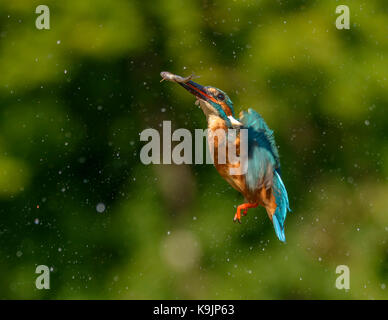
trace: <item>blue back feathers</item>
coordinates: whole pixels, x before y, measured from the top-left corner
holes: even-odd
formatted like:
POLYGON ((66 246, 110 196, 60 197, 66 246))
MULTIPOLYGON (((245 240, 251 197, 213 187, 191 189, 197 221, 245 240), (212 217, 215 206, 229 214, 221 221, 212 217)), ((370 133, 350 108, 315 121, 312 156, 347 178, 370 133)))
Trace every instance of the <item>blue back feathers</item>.
POLYGON ((242 112, 239 119, 248 130, 248 170, 246 176, 246 182, 249 189, 253 191, 260 187, 272 187, 277 207, 272 219, 275 231, 280 241, 285 242, 284 223, 288 211, 290 211, 287 192, 280 175, 280 165, 279 156, 272 130, 267 125, 262 117, 258 113, 251 109, 246 112, 242 112))
POLYGON ((248 128, 248 171, 246 175, 246 181, 249 189, 253 191, 264 185, 268 186, 272 185, 272 177, 274 169, 280 168, 279 155, 273 135, 273 131, 269 129, 263 118, 255 111, 249 108, 248 112, 242 112, 240 115, 240 120, 244 126, 244 128, 248 128))

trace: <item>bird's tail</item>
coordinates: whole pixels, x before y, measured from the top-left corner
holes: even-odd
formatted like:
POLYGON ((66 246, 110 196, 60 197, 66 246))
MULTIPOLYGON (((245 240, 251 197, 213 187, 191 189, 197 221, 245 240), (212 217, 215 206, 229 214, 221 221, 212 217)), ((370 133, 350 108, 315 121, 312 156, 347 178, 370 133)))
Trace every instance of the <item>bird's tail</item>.
POLYGON ((279 173, 275 169, 273 180, 273 192, 277 206, 275 212, 272 217, 274 227, 276 234, 280 241, 285 242, 284 224, 285 218, 286 220, 287 211, 291 211, 289 207, 289 202, 287 192, 279 173))

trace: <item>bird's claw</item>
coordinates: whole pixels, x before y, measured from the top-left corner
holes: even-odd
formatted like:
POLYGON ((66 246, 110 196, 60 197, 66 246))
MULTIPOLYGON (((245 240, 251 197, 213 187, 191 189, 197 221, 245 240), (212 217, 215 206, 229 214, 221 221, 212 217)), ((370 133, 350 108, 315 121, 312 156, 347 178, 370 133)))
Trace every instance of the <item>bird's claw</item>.
POLYGON ((239 221, 237 222, 241 223, 241 214, 244 216, 246 216, 249 208, 254 208, 258 206, 258 204, 256 203, 244 203, 246 204, 238 205, 236 213, 234 217, 234 222, 239 221))
POLYGON ((233 220, 235 222, 239 222, 237 223, 241 224, 241 216, 239 212, 237 213, 236 213, 233 220))

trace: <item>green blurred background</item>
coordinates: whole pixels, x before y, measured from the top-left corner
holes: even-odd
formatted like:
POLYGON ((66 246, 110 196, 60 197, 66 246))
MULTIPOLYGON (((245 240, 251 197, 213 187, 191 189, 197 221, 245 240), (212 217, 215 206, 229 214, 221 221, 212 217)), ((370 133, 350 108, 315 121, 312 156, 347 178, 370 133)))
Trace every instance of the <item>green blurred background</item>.
POLYGON ((173 0, 163 1, 95 0, 51 1, 4 1, 0 5, 0 298, 13 299, 294 299, 388 299, 388 138, 388 7, 385 0, 344 1, 324 0, 255 1, 209 0, 193 1, 173 0), (289 193, 292 212, 286 220, 287 244, 279 243, 263 208, 251 210, 239 226, 232 222, 236 206, 244 199, 222 179, 212 165, 142 165, 138 154, 145 143, 139 141, 139 133, 146 128, 160 128, 163 120, 171 120, 174 128, 206 128, 205 118, 194 102, 194 98, 177 85, 160 81, 159 74, 163 69, 185 76, 193 72, 200 76, 199 83, 218 87, 227 92, 234 102, 237 113, 250 107, 261 113, 274 132, 281 156, 283 178, 289 193), (51 267, 51 290, 36 290, 35 267, 42 264, 51 267), (51 11, 51 30, 37 30, 35 8, 41 4, 47 4, 51 11), (341 4, 350 5, 351 30, 337 30, 335 8, 341 4), (335 289, 336 267, 343 264, 350 267, 350 291, 335 289))

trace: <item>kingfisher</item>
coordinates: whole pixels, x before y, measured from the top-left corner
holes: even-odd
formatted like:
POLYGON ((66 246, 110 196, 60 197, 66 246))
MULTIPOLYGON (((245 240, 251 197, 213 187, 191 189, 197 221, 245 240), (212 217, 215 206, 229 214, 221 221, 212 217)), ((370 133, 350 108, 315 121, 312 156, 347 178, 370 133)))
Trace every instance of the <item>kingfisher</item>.
MULTIPOLYGON (((219 173, 230 185, 244 196, 245 202, 237 206, 237 210, 234 216, 234 221, 241 223, 241 217, 247 215, 248 209, 263 206, 273 224, 276 235, 280 241, 285 242, 284 224, 287 214, 290 210, 287 192, 281 176, 279 155, 273 133, 259 113, 251 109, 241 112, 238 119, 235 116, 233 103, 226 93, 219 89, 211 86, 203 86, 191 80, 194 76, 182 77, 165 71, 161 73, 162 79, 177 83, 197 98, 196 102, 200 107, 206 117, 208 129, 207 131, 209 148, 213 148, 213 162, 216 169, 219 173), (226 132, 230 129, 235 129, 238 133, 233 137, 236 150, 239 152, 241 143, 241 129, 246 129, 247 135, 247 157, 244 158, 246 169, 239 174, 231 174, 231 168, 236 165, 227 159, 223 162, 219 161, 218 147, 223 143, 220 137, 214 138, 215 132, 220 129, 226 132), (209 142, 213 141, 212 147, 209 142)), ((224 139, 228 139, 226 135, 224 139)))

